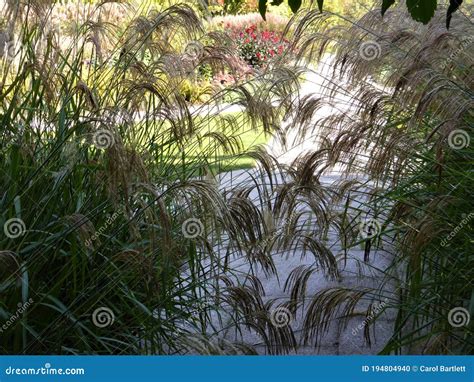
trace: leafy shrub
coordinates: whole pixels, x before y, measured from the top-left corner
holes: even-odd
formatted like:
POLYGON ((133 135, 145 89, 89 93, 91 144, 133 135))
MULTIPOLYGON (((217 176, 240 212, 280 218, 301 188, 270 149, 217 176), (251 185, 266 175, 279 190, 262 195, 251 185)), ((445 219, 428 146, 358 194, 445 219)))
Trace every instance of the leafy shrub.
POLYGON ((237 43, 239 51, 241 56, 250 66, 259 68, 264 66, 272 59, 277 56, 281 55, 287 51, 289 46, 288 40, 284 39, 281 34, 271 31, 258 31, 256 25, 252 25, 241 31, 233 33, 233 37, 237 43))
POLYGON ((233 15, 237 14, 245 10, 246 4, 246 0, 217 0, 217 4, 208 6, 209 11, 214 14, 233 15))

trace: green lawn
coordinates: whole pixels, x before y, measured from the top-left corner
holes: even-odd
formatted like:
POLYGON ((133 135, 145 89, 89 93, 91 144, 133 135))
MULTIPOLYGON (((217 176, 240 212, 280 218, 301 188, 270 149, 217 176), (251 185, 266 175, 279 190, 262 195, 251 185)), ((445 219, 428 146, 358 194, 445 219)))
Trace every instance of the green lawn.
POLYGON ((266 144, 271 136, 264 133, 261 125, 253 126, 243 112, 236 113, 224 113, 218 116, 204 117, 194 117, 193 133, 188 135, 184 144, 178 144, 176 140, 170 139, 171 122, 164 122, 151 128, 141 123, 136 126, 135 139, 151 148, 162 163, 174 168, 181 167, 187 172, 209 172, 216 173, 238 169, 251 168, 256 162, 247 154, 258 146, 266 144))

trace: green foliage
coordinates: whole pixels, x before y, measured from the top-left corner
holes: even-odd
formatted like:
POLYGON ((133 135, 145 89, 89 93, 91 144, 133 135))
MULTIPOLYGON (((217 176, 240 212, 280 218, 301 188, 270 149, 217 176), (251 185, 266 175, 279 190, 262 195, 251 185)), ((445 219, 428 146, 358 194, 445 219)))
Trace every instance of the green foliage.
MULTIPOLYGON (((406 5, 409 12, 414 20, 427 24, 432 18, 437 8, 437 0, 406 0, 406 5)), ((463 1, 464 0, 450 0, 450 5, 447 14, 447 19, 446 24, 449 29, 451 17, 453 13, 458 10, 463 1)), ((296 13, 301 8, 302 0, 288 0, 288 4, 293 12, 296 13)), ((396 0, 383 0, 381 11, 383 16, 389 8, 395 4, 396 0)), ((259 0, 259 10, 264 20, 267 8, 267 0, 259 0)), ((317 4, 320 12, 323 12, 324 0, 317 0, 317 4)), ((281 4, 283 0, 277 0, 272 2, 272 4, 277 5, 281 4)))
POLYGON ((224 0, 224 14, 236 14, 240 13, 245 5, 245 0, 224 0))
POLYGON ((302 4, 302 0, 288 0, 288 3, 292 11, 295 13, 299 10, 302 4))
POLYGON ((431 19, 434 15, 437 7, 437 0, 407 0, 406 4, 409 12, 414 20, 427 24, 431 19))
MULTIPOLYGON (((254 82, 253 87, 236 86, 221 90, 220 98, 232 93, 235 103, 251 102, 257 93, 259 105, 265 112, 265 125, 257 112, 232 114, 205 112, 215 106, 215 100, 206 99, 201 114, 192 111, 186 93, 193 94, 188 81, 203 64, 224 66, 233 53, 216 43, 207 49, 225 50, 229 55, 224 58, 205 56, 207 51, 183 51, 182 47, 194 43, 203 33, 202 23, 192 9, 183 5, 139 15, 117 32, 112 26, 101 34, 96 33, 97 22, 85 21, 72 44, 60 45, 58 36, 44 29, 42 9, 16 3, 21 9, 10 22, 20 43, 12 55, 1 57, 0 68, 2 79, 0 98, 0 182, 3 186, 0 201, 0 223, 5 230, 7 222, 20 222, 20 235, 0 235, 0 320, 9 323, 0 335, 0 353, 5 354, 169 354, 190 351, 185 342, 187 335, 206 332, 213 303, 202 308, 201 288, 211 291, 205 271, 201 267, 206 258, 216 258, 206 233, 213 229, 216 239, 231 224, 225 240, 230 240, 237 225, 227 213, 224 199, 217 189, 213 174, 240 166, 252 166, 246 151, 262 141, 261 130, 273 128, 267 121, 275 112, 262 97, 269 94, 266 81, 254 82), (202 222, 202 236, 192 239, 183 233, 183 222, 198 217, 202 222), (97 312, 105 308, 113 313, 114 320, 105 326, 97 325, 97 312), (24 305, 32 299, 32 303, 23 314, 17 314, 19 302, 24 305), (166 40, 163 30, 173 30, 173 40, 166 40)), ((216 270, 221 266, 212 262, 208 265, 216 270)), ((95 15, 106 5, 101 1, 95 15)))
MULTIPOLYGON (((313 300, 316 307, 313 319, 308 319, 308 333, 315 325, 322 330, 330 317, 340 317, 341 310, 345 310, 344 324, 350 324, 354 317, 351 310, 354 293, 361 293, 365 300, 376 301, 387 296, 396 315, 395 328, 382 353, 387 354, 471 354, 474 350, 473 322, 469 318, 474 312, 474 255, 472 249, 474 233, 474 211, 472 166, 474 162, 473 75, 473 41, 465 35, 474 35, 471 20, 459 18, 459 27, 447 34, 440 19, 435 19, 427 28, 405 19, 405 12, 395 9, 384 20, 363 16, 355 23, 351 21, 333 28, 327 26, 331 16, 314 18, 314 28, 322 38, 316 41, 303 37, 298 45, 307 49, 307 59, 320 57, 321 51, 327 52, 334 43, 334 78, 335 85, 328 90, 336 100, 340 93, 340 71, 357 90, 352 93, 350 102, 359 105, 356 114, 339 119, 340 115, 328 117, 327 130, 320 135, 332 141, 326 145, 332 156, 343 155, 343 171, 349 174, 362 173, 368 176, 361 182, 362 192, 368 199, 352 207, 348 202, 353 194, 347 196, 349 215, 363 214, 372 211, 379 223, 381 235, 374 240, 365 240, 365 254, 369 255, 375 248, 394 252, 391 264, 374 271, 383 278, 380 284, 368 290, 357 285, 348 289, 324 290, 317 293, 313 300), (364 42, 373 46, 375 54, 371 56, 362 50, 364 42), (465 316, 461 323, 453 322, 453 312, 460 312, 465 316), (394 38, 410 29, 404 42, 394 38), (415 59, 425 53, 423 65, 415 59)), ((372 337, 367 329, 366 340, 370 345, 372 337)), ((340 197, 344 198, 346 189, 342 188, 340 197)), ((356 241, 350 247, 362 244, 356 241)), ((350 178, 347 187, 352 187, 350 178)), ((304 28, 312 27, 305 23, 304 28)))
POLYGON ((450 0, 449 6, 447 11, 447 15, 446 24, 447 29, 449 29, 452 17, 452 14, 457 11, 462 4, 463 2, 463 0, 450 0))
POLYGON ((210 12, 213 16, 220 15, 236 15, 244 13, 247 11, 246 7, 247 5, 246 0, 225 0, 220 4, 213 4, 205 6, 206 10, 210 12))
POLYGON ((383 0, 381 12, 382 12, 382 17, 390 7, 396 3, 396 0, 383 0))
MULTIPOLYGON (((370 315, 366 302, 388 294, 389 308, 397 311, 395 330, 382 353, 473 353, 472 326, 454 327, 447 318, 452 307, 474 307, 472 165, 474 161, 472 102, 472 41, 463 37, 472 26, 466 22, 447 35, 441 27, 401 29, 394 11, 382 22, 364 17, 354 25, 332 28, 326 17, 308 17, 288 35, 298 55, 294 66, 259 67, 258 75, 236 84, 230 81, 216 93, 201 92, 217 70, 232 71, 239 52, 222 32, 206 33, 194 10, 184 5, 133 16, 131 24, 109 29, 93 19, 77 26, 73 42, 62 47, 56 34, 45 29, 43 9, 9 1, 10 6, 22 6, 10 22, 18 49, 2 52, 0 106, 0 180, 2 187, 0 202, 0 319, 9 325, 0 327, 0 351, 4 354, 122 354, 245 353, 253 351, 235 343, 225 348, 214 318, 226 324, 226 331, 255 330, 271 354, 297 349, 293 329, 272 327, 268 314, 273 302, 263 302, 264 289, 252 269, 263 269, 266 275, 278 276, 273 256, 283 253, 311 254, 315 267, 293 269, 285 283, 291 309, 310 305, 303 321, 304 340, 320 344, 318 337, 334 319, 342 328, 364 312, 354 308, 360 301, 370 315), (397 247, 392 264, 379 270, 366 259, 360 265, 384 277, 376 289, 355 284, 352 289, 333 288, 310 294, 311 273, 318 271, 338 283, 341 263, 350 247, 362 244, 369 256, 372 248, 397 247), (253 146, 267 141, 262 132, 282 134, 287 127, 297 127, 302 137, 317 132, 319 146, 287 168, 253 146), (334 78, 327 77, 327 93, 299 97, 298 80, 312 58, 327 51, 335 56, 334 78), (252 164, 257 157, 262 171, 247 184, 217 184, 215 173, 252 164), (374 240, 359 238, 356 219, 368 209, 375 209, 384 220, 381 232, 374 240), (327 105, 334 110, 339 98, 356 108, 354 116, 343 112, 313 121, 316 112, 327 105), (106 308, 114 314, 114 321, 105 326, 97 325, 96 310, 106 308), (360 42, 369 39, 378 47, 375 59, 364 57, 360 42), (183 230, 184 222, 199 219, 199 235, 190 238, 183 230), (334 168, 348 176, 328 185, 322 176, 334 168), (245 112, 227 113, 219 108, 222 99, 244 108, 245 112), (340 69, 356 90, 353 95, 340 86, 340 69), (335 255, 326 243, 334 233, 342 252, 335 255), (233 257, 245 259, 251 271, 233 267, 233 257), (450 130, 465 138, 461 145, 449 137, 450 130), (6 228, 11 221, 20 223, 20 232, 6 228), (200 334, 204 340, 191 349, 188 339, 198 340, 200 334), (209 345, 213 335, 220 339, 218 346, 209 345), (316 219, 303 217, 308 207, 316 219), (26 309, 16 320, 19 304, 26 309), (399 283, 395 293, 389 285, 399 283)), ((460 2, 451 2, 453 13, 460 2)))

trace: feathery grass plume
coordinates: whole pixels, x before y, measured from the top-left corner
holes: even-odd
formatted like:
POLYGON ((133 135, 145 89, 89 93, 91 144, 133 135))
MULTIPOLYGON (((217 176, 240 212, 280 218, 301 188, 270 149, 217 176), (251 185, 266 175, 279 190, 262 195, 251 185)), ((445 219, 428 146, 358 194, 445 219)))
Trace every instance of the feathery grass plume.
POLYGON ((286 55, 249 77, 236 75, 236 48, 223 33, 206 31, 192 7, 179 4, 168 8, 102 3, 86 6, 66 39, 44 38, 64 31, 48 25, 49 18, 27 17, 28 12, 56 14, 58 5, 42 2, 9 3, 5 16, 18 46, 13 59, 2 61, 0 178, 4 188, 0 204, 2 222, 14 217, 25 224, 20 237, 0 237, 2 309, 10 313, 23 296, 33 297, 34 305, 0 339, 1 350, 9 354, 238 354, 256 353, 287 354, 308 343, 320 347, 322 337, 334 323, 340 332, 355 318, 365 318, 364 341, 373 345, 372 325, 390 309, 398 310, 394 333, 382 352, 427 353, 472 352, 472 327, 452 325, 451 310, 472 305, 471 219, 460 214, 471 210, 472 121, 472 44, 464 33, 473 27, 459 12, 449 32, 440 13, 428 26, 411 25, 402 10, 390 9, 383 20, 372 11, 357 22, 311 11, 297 14, 285 30, 297 59, 286 55), (287 144, 314 138, 313 148, 286 166, 259 146, 245 153, 241 133, 250 130, 273 134, 287 144), (205 90, 202 104, 192 106, 182 87, 205 65, 234 74, 235 82, 220 90, 205 90), (338 285, 328 290, 313 290, 316 276, 338 284, 346 272, 351 247, 363 247, 364 259, 357 263, 360 277, 368 268, 379 279, 379 285, 347 287, 338 285), (259 163, 246 182, 234 183, 233 172, 216 181, 216 174, 229 169, 229 163, 246 154, 259 163), (300 84, 310 62, 322 67, 322 94, 305 94, 300 84), (289 297, 287 301, 269 299, 260 275, 282 284, 289 297), (293 255, 314 259, 307 267, 298 263, 283 280, 277 264, 293 255), (122 26, 111 27, 106 11, 114 5, 128 10, 122 26), (225 98, 242 111, 237 115, 214 111, 225 98), (383 252, 388 252, 393 262, 381 270, 370 263, 383 252), (248 334, 256 335, 261 344, 248 344, 248 334), (287 141, 286 132, 297 129, 294 142, 287 141), (328 182, 328 174, 340 174, 340 180, 328 182), (389 301, 374 311, 377 300, 389 301), (296 317, 303 317, 301 327, 297 327, 296 317))
MULTIPOLYGON (((369 12, 359 20, 330 21, 339 16, 308 11, 296 18, 294 32, 287 31, 302 61, 329 68, 320 72, 323 94, 299 99, 293 105, 302 113, 291 122, 301 129, 300 138, 315 134, 315 150, 296 161, 291 170, 295 185, 305 189, 293 195, 289 192, 291 181, 281 188, 278 197, 292 209, 297 199, 315 203, 314 211, 325 229, 334 224, 343 248, 365 245, 365 260, 375 249, 396 250, 392 264, 385 269, 374 270, 381 278, 379 287, 338 288, 319 291, 309 298, 311 302, 304 321, 304 341, 318 343, 331 322, 339 321, 344 328, 351 322, 358 306, 370 308, 381 296, 388 295, 390 301, 363 330, 369 346, 372 341, 369 328, 391 308, 397 309, 394 333, 382 351, 402 353, 467 354, 473 350, 472 326, 467 319, 464 326, 453 324, 450 316, 452 309, 472 306, 473 255, 469 249, 472 238, 472 222, 461 214, 472 210, 471 185, 473 110, 473 44, 467 37, 472 30, 472 21, 460 13, 449 32, 444 25, 444 15, 441 10, 427 26, 413 25, 402 9, 393 9, 382 19, 376 12, 369 12), (357 218, 365 215, 379 221, 375 236, 361 239, 357 233, 357 218), (326 118, 310 119, 322 104, 333 102, 348 105, 344 110, 333 110, 326 118), (345 176, 345 181, 321 186, 320 177, 335 171, 345 176), (454 228, 462 222, 463 229, 454 228)), ((287 286, 294 285, 292 299, 297 300, 312 271, 298 268, 288 277, 287 286)))
MULTIPOLYGON (((2 85, 0 99, 1 136, 0 175, 4 187, 0 204, 2 222, 16 216, 24 223, 25 231, 18 238, 0 237, 1 259, 10 265, 2 268, 2 310, 12 311, 19 296, 31 296, 35 302, 28 312, 2 335, 0 343, 3 352, 10 354, 182 354, 194 351, 185 339, 203 332, 201 352, 252 353, 248 346, 213 340, 211 317, 220 308, 212 305, 202 313, 200 290, 205 289, 208 295, 217 288, 216 278, 226 270, 215 243, 229 243, 229 249, 243 246, 261 236, 256 228, 263 225, 261 213, 241 197, 229 198, 208 176, 223 170, 245 152, 240 134, 249 130, 272 132, 283 114, 276 104, 284 103, 286 91, 295 87, 294 78, 282 78, 268 70, 264 75, 213 93, 198 109, 191 107, 180 90, 181 83, 205 64, 232 71, 233 45, 220 33, 205 33, 198 15, 186 4, 168 8, 142 7, 108 2, 80 5, 75 26, 69 32, 56 18, 62 5, 50 2, 25 2, 20 5, 9 2, 6 16, 18 43, 14 59, 1 63, 2 85), (233 102, 248 108, 237 116, 208 112, 227 94, 233 94, 233 102), (113 5, 127 10, 123 25, 112 26, 106 16, 113 5), (203 51, 191 59, 185 47, 196 41, 202 42, 203 51), (190 219, 197 222, 197 235, 185 231, 183 223, 190 219), (185 73, 174 69, 181 66, 187 69, 185 73)), ((247 256, 248 262, 272 267, 270 257, 264 252, 247 256)))

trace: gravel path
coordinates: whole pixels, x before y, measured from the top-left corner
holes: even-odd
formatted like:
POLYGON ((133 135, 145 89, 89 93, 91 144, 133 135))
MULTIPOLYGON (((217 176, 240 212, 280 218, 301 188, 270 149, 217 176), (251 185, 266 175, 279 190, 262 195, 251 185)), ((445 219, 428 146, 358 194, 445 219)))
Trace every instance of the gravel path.
MULTIPOLYGON (((329 329, 318 344, 304 345, 301 337, 302 319, 308 305, 303 306, 291 320, 290 324, 295 333, 299 344, 297 354, 375 354, 381 351, 393 332, 395 312, 388 307, 388 300, 380 300, 374 307, 384 311, 377 320, 371 323, 370 330, 373 338, 378 339, 369 345, 364 340, 364 329, 367 322, 365 311, 355 316, 346 327, 341 327, 337 319, 329 323, 329 329)), ((370 262, 364 262, 364 252, 361 247, 349 251, 347 262, 338 262, 341 275, 340 279, 335 281, 328 280, 320 270, 311 277, 306 295, 309 303, 314 293, 331 287, 357 287, 380 288, 385 296, 392 294, 397 286, 387 284, 382 287, 381 270, 386 269, 394 256, 387 250, 371 251, 370 262)), ((305 255, 300 251, 278 253, 273 256, 278 275, 268 276, 262 271, 253 269, 254 273, 262 283, 265 291, 265 301, 276 299, 282 302, 289 300, 289 293, 284 291, 283 285, 290 272, 300 265, 314 265, 314 255, 305 255)), ((298 156, 306 152, 317 149, 316 136, 306 138, 299 142, 297 129, 290 128, 288 121, 282 128, 286 128, 287 144, 283 146, 280 139, 272 138, 266 150, 284 164, 289 164, 298 156)), ((300 97, 321 94, 331 66, 330 57, 320 65, 320 69, 309 74, 300 91, 300 97)), ((235 171, 219 175, 218 181, 222 189, 229 189, 237 185, 252 184, 259 176, 257 169, 235 171)), ((336 101, 320 109, 312 120, 316 121, 337 112, 351 112, 350 93, 341 92, 336 101)), ((264 355, 266 351, 262 343, 262 339, 254 333, 244 329, 242 334, 236 335, 235 330, 222 331, 221 337, 234 341, 242 341, 258 349, 264 355)), ((335 232, 329 232, 327 245, 334 254, 342 253, 342 249, 339 245, 335 232)), ((328 186, 340 180, 341 176, 337 168, 321 179, 322 184, 328 186)), ((232 268, 241 270, 244 275, 251 270, 247 262, 241 258, 234 258, 232 268)), ((226 328, 226 322, 220 322, 216 319, 214 323, 217 327, 226 328)), ((258 200, 258 193, 254 191, 249 197, 258 200)), ((348 88, 342 78, 339 84, 342 88, 348 88)), ((362 173, 353 175, 364 179, 362 173)), ((363 201, 354 200, 354 205, 363 201)), ((223 258, 226 253, 222 251, 223 258)), ((266 182, 264 177, 262 183, 266 182)))
MULTIPOLYGON (((297 354, 326 354, 330 355, 345 354, 375 354, 381 351, 393 332, 393 327, 395 320, 395 311, 388 308, 388 301, 382 298, 373 305, 373 309, 387 308, 377 320, 371 323, 371 336, 377 340, 369 346, 364 340, 364 330, 366 319, 365 307, 362 303, 360 314, 352 319, 347 327, 340 329, 338 319, 330 323, 329 329, 318 344, 303 345, 301 334, 302 322, 307 306, 298 310, 296 316, 292 317, 290 324, 296 335, 296 339, 299 344, 297 354)), ((369 263, 364 262, 364 252, 362 248, 353 248, 349 253, 345 262, 341 259, 338 263, 341 276, 339 280, 332 281, 327 279, 322 271, 318 271, 311 277, 306 294, 309 303, 314 293, 328 288, 339 287, 353 287, 382 288, 381 295, 390 296, 397 287, 393 284, 382 285, 382 279, 380 270, 386 269, 393 259, 390 249, 371 251, 369 263)), ((284 290, 283 286, 288 275, 298 266, 315 264, 314 255, 304 254, 300 251, 292 251, 272 255, 278 274, 269 277, 261 270, 252 269, 254 273, 262 283, 265 291, 265 297, 264 301, 277 300, 282 303, 289 300, 289 292, 284 290)), ((221 185, 228 187, 232 184, 243 185, 247 182, 253 182, 258 172, 240 170, 232 173, 223 174, 220 178, 221 185)), ((233 341, 242 341, 258 349, 261 353, 265 355, 265 348, 260 337, 250 331, 244 331, 243 336, 237 335, 232 330, 222 335, 227 339, 233 341)), ((327 245, 335 255, 342 252, 335 233, 330 230, 327 245)), ((245 274, 251 270, 245 259, 237 258, 232 261, 232 267, 245 274)), ((340 178, 337 175, 322 177, 323 184, 329 186, 340 178)), ((250 195, 250 199, 257 200, 256 191, 250 195)))

